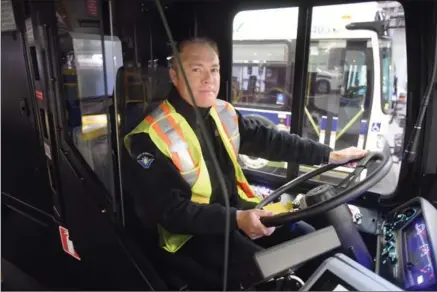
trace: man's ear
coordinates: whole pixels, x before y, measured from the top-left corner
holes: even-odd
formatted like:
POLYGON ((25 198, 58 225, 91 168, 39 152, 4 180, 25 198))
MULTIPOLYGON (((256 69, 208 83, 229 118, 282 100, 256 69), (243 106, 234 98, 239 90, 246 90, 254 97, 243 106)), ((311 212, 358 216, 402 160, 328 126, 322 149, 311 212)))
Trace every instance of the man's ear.
POLYGON ((170 68, 169 71, 169 76, 174 86, 177 86, 177 72, 172 68, 170 68))

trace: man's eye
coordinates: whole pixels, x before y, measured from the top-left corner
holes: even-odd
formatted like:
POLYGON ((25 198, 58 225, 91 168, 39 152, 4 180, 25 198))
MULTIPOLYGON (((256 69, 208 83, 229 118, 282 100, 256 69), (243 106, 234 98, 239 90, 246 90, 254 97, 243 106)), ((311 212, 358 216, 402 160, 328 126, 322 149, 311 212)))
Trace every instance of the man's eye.
POLYGON ((192 71, 195 72, 200 72, 200 69, 198 68, 193 68, 192 71))
POLYGON ((215 68, 211 70, 213 71, 211 72, 215 73, 219 72, 219 69, 217 68, 215 68))

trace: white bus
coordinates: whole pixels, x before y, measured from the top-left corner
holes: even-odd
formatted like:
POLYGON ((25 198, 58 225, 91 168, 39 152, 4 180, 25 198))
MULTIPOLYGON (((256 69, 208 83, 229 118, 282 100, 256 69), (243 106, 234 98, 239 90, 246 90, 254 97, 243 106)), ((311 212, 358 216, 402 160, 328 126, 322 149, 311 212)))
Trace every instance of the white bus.
MULTIPOLYGON (((370 29, 348 29, 347 25, 354 23, 372 22, 376 24, 383 14, 376 2, 315 7, 313 11, 308 70, 308 80, 305 101, 305 117, 303 135, 329 145, 334 149, 355 146, 371 150, 382 149, 384 142, 384 137, 388 130, 392 97, 391 42, 382 29, 380 34, 370 29)), ((293 85, 296 39, 298 16, 298 8, 279 8, 262 10, 242 11, 234 17, 233 48, 233 104, 244 116, 252 116, 280 129, 289 131, 292 120, 291 106, 293 85)), ((286 164, 267 161, 263 159, 241 155, 240 162, 247 168, 285 174, 286 164)), ((340 171, 349 172, 348 168, 340 168, 340 171)))

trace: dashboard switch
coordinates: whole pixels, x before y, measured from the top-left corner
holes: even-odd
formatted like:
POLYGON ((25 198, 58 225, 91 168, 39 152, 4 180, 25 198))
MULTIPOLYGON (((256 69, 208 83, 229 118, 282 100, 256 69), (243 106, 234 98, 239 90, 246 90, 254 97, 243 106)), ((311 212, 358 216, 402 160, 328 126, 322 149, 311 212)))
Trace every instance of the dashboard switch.
POLYGON ((384 239, 387 241, 390 241, 394 239, 394 236, 392 232, 390 232, 386 234, 385 235, 384 239))

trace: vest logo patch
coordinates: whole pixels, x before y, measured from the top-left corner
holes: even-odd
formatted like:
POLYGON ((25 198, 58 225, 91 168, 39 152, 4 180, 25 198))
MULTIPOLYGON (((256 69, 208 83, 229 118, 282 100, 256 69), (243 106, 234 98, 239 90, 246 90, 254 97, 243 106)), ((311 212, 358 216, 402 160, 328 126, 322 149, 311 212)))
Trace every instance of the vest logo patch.
POLYGON ((147 169, 150 167, 154 160, 154 156, 149 153, 145 152, 137 156, 137 161, 143 168, 147 169))

